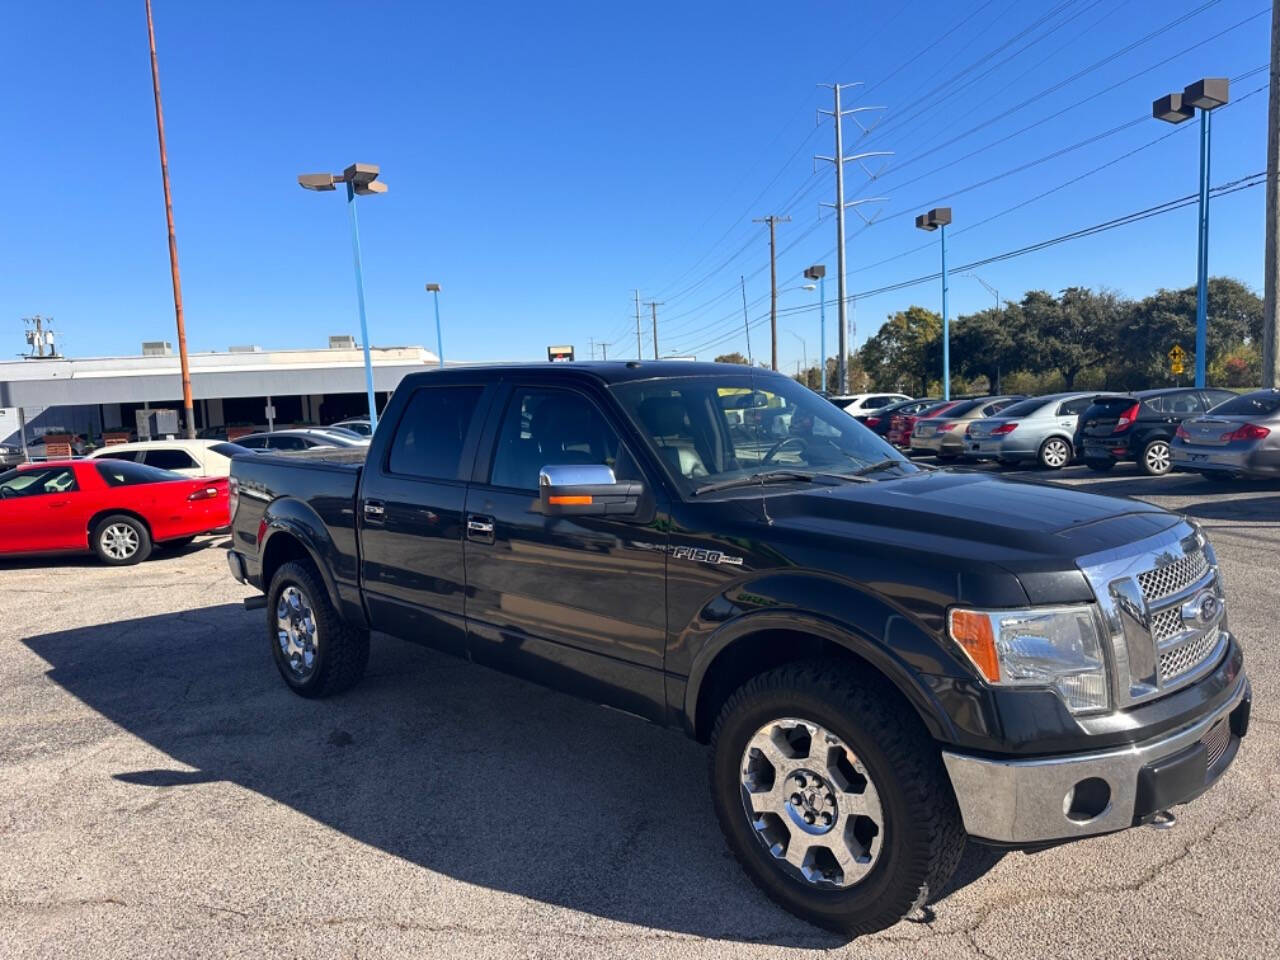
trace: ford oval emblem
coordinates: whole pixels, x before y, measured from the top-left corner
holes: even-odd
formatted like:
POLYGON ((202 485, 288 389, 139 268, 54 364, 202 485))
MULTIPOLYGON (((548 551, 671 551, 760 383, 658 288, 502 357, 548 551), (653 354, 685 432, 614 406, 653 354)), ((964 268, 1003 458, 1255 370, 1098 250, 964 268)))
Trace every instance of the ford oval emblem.
POLYGON ((1201 628, 1213 622, 1219 615, 1221 611, 1221 603, 1218 597, 1212 591, 1203 591, 1190 599, 1183 604, 1180 611, 1181 618, 1185 626, 1195 628, 1201 628))

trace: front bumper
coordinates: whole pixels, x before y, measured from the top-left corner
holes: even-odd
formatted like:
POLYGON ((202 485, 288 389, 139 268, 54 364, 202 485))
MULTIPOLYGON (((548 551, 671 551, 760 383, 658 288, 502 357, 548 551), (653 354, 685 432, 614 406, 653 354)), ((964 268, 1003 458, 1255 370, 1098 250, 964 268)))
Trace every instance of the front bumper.
POLYGON ((1173 732, 1123 748, 1081 754, 1024 760, 1001 760, 943 751, 943 759, 962 813, 965 830, 971 837, 1004 844, 1025 845, 1066 840, 1121 830, 1147 821, 1162 809, 1194 799, 1215 783, 1229 766, 1248 727, 1252 689, 1242 673, 1230 698, 1213 712, 1173 732))

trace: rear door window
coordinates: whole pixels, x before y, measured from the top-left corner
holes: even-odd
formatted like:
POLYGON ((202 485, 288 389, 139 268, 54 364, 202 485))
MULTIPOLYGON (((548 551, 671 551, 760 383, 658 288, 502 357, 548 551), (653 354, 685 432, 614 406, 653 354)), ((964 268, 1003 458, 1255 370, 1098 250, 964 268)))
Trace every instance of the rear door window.
POLYGON ((294 436, 273 436, 267 437, 267 444, 268 448, 273 450, 296 451, 307 449, 308 443, 302 437, 294 436))
POLYGON ((425 479, 448 480, 464 479, 463 452, 484 387, 459 385, 420 388, 411 397, 396 429, 388 458, 388 471, 394 474, 425 479))
POLYGON ((1080 397, 1064 401, 1059 405, 1057 413, 1060 416, 1073 416, 1081 414, 1092 404, 1092 397, 1080 397))
POLYGON ((1204 391, 1204 396, 1208 409, 1212 409, 1221 404, 1234 400, 1238 395, 1232 391, 1211 389, 1204 391))
POLYGON ((147 465, 166 470, 174 470, 198 468, 199 464, 185 451, 179 448, 168 448, 166 449, 148 449, 143 451, 142 462, 147 465))

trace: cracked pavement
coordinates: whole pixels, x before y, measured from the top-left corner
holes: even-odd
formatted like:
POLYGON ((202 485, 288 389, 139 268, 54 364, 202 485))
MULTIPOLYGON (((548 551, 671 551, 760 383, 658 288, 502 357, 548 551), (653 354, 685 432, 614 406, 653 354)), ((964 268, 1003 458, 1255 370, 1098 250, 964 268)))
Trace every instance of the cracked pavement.
POLYGON ((1103 478, 1073 467, 1055 479, 1098 492, 1137 496, 1193 515, 1209 529, 1225 574, 1233 629, 1243 638, 1255 697, 1252 727, 1230 772, 1212 791, 1178 811, 1175 830, 1141 829, 1027 854, 970 846, 952 887, 912 918, 880 934, 848 943, 787 916, 756 892, 725 849, 707 799, 705 749, 668 730, 388 638, 376 637, 366 682, 349 694, 319 704, 290 695, 276 676, 262 633, 263 613, 239 605, 250 591, 230 580, 216 536, 132 568, 104 568, 85 557, 0 565, 0 957, 598 957, 1070 957, 1280 956, 1280 631, 1274 611, 1280 588, 1280 490, 1260 484, 1214 484, 1182 476, 1151 480, 1121 469, 1103 478))

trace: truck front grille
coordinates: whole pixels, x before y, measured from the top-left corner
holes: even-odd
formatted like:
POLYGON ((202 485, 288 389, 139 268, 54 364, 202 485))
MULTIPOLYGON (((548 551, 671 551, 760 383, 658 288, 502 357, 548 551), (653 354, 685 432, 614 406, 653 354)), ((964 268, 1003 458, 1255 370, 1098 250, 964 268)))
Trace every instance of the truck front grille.
POLYGON ((1164 686, 1195 669, 1212 653, 1218 642, 1218 632, 1216 628, 1195 635, 1181 644, 1161 651, 1159 660, 1160 683, 1164 686))
POLYGON ((1197 549, 1192 552, 1185 554, 1172 562, 1138 574, 1137 579, 1145 600, 1150 604, 1179 592, 1202 578, 1209 570, 1209 563, 1203 549, 1197 549))

